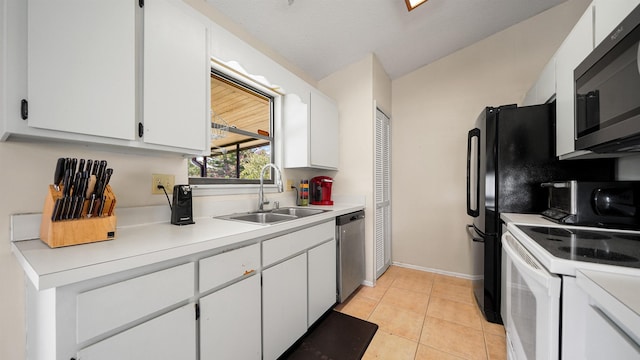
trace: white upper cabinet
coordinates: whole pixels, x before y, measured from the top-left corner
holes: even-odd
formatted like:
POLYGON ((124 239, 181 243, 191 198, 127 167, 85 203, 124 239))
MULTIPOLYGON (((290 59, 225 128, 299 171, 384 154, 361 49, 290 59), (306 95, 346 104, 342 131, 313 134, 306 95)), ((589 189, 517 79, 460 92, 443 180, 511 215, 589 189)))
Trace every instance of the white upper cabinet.
POLYGON ((528 92, 523 100, 522 105, 525 106, 543 104, 552 99, 556 92, 556 59, 554 55, 547 64, 546 64, 537 80, 528 92))
POLYGON ((144 33, 143 98, 144 142, 191 149, 203 152, 207 150, 210 130, 209 120, 210 112, 210 81, 209 77, 210 65, 208 53, 208 30, 204 23, 194 20, 193 16, 187 13, 188 7, 174 0, 147 0, 144 7, 144 33))
POLYGON ((6 111, 0 121, 0 140, 6 140, 15 135, 186 154, 206 154, 209 150, 210 124, 210 98, 209 29, 211 22, 181 0, 147 0, 142 8, 133 0, 26 0, 7 0, 7 11, 1 14, 1 25, 7 29, 7 36, 1 39, 6 49, 3 76, 6 80, 6 111))
POLYGON ((556 54, 556 155, 561 156, 573 153, 575 149, 574 111, 574 70, 593 49, 593 7, 590 5, 560 47, 556 54))
POLYGON ((636 7, 640 4, 640 0, 594 0, 593 2, 596 14, 594 21, 594 37, 596 46, 601 43, 628 14, 636 7))
POLYGON ((339 118, 337 106, 334 101, 317 90, 312 89, 310 99, 310 154, 310 163, 312 167, 331 169, 337 169, 339 165, 339 141, 338 137, 339 129, 339 118))
POLYGON ((135 139, 135 12, 136 2, 129 0, 93 1, 66 1, 28 0, 28 124, 32 127, 131 140, 135 139))
POLYGON ((284 138, 284 168, 312 168, 332 170, 337 170, 339 165, 339 118, 337 106, 334 101, 315 89, 310 91, 309 104, 305 104, 296 94, 290 94, 285 97, 283 134, 284 138))

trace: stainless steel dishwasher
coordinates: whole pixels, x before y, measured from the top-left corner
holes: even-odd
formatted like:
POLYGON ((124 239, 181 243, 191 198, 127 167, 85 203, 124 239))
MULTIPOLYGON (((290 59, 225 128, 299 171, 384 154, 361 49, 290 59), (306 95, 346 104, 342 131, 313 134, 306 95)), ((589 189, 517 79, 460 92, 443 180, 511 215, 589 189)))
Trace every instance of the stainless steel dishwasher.
POLYGON ((365 279, 365 242, 364 210, 343 215, 336 218, 337 258, 337 285, 338 287, 337 300, 341 303, 351 295, 365 279))

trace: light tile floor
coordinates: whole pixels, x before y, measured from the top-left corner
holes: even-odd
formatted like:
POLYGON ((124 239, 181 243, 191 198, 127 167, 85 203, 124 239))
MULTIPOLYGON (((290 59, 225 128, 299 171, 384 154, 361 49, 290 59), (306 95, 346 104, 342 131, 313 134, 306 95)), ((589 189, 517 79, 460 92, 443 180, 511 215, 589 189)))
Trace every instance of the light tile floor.
POLYGON ((362 359, 423 360, 437 359, 442 360, 481 359, 491 360, 506 359, 505 336, 504 326, 486 322, 475 303, 470 280, 394 266, 392 266, 378 279, 375 287, 362 286, 346 301, 335 308, 339 311, 377 324, 379 328, 362 359))

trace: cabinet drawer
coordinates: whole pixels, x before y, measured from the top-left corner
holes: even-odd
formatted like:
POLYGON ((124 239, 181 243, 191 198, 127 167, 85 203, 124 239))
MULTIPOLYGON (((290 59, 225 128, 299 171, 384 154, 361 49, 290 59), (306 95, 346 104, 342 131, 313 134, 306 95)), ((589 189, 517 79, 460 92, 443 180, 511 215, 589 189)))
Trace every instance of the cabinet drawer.
POLYGON ((234 279, 251 274, 258 270, 260 258, 260 251, 259 244, 255 244, 250 246, 245 247, 203 259, 199 261, 200 272, 199 291, 203 292, 207 291, 234 279))
POLYGON ((86 360, 107 360, 160 359, 196 360, 196 322, 194 314, 194 304, 190 303, 182 307, 99 342, 79 351, 77 359, 86 360))
POLYGON ((195 281, 194 262, 178 266, 85 292, 77 295, 77 339, 78 343, 141 318, 193 296, 195 281))
POLYGON ((272 239, 263 242, 263 266, 267 266, 273 263, 310 248, 316 245, 335 237, 335 221, 331 221, 326 223, 298 231, 272 239))

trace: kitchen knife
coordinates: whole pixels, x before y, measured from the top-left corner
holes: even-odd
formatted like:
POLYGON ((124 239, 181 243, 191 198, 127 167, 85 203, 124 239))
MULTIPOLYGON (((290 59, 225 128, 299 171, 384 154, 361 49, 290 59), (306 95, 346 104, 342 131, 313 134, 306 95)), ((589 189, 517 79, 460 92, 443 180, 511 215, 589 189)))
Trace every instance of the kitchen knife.
MULTIPOLYGON (((69 194, 69 205, 64 215, 64 219, 69 219, 73 218, 77 209, 77 202, 78 192, 80 188, 82 179, 80 173, 75 173, 75 178, 73 184, 72 193, 69 194)), ((72 171, 73 169, 73 159, 72 161, 72 171)))
POLYGON ((98 197, 102 197, 106 188, 106 186, 108 183, 113 172, 113 169, 109 168, 111 169, 106 169, 106 170, 103 176, 98 180, 98 184, 96 187, 96 192, 98 197))
POLYGON ((65 167, 66 159, 64 158, 59 158, 57 161, 55 170, 54 175, 54 180, 53 184, 56 191, 60 191, 60 187, 59 186, 63 179, 65 167))
POLYGON ((80 218, 82 214, 82 211, 84 207, 85 197, 89 180, 89 174, 87 171, 83 171, 81 178, 80 187, 77 194, 76 198, 77 206, 76 210, 74 213, 74 218, 80 218))
POLYGON ((97 214, 97 216, 102 216, 103 214, 105 203, 106 197, 104 194, 107 185, 113 172, 113 169, 109 168, 110 169, 106 169, 106 172, 102 181, 101 179, 100 196, 100 205, 97 214))
POLYGON ((65 196, 65 197, 70 195, 71 181, 71 169, 69 168, 65 170, 63 178, 63 196, 65 196))
POLYGON ((70 201, 71 179, 71 175, 70 160, 66 162, 70 165, 65 171, 63 178, 63 195, 61 207, 60 212, 59 219, 65 219, 67 213, 70 206, 70 201))
POLYGON ((71 175, 72 175, 74 178, 77 171, 76 166, 77 168, 78 159, 76 158, 72 158, 70 167, 72 171, 71 175))
POLYGON ((98 181, 104 180, 103 179, 107 165, 107 161, 103 160, 101 160, 99 165, 96 176, 98 181))
POLYGON ((93 161, 90 159, 88 159, 86 165, 86 171, 88 171, 91 175, 93 161))
POLYGON ((95 205, 96 197, 96 196, 95 192, 91 194, 91 196, 89 204, 89 208, 87 213, 87 217, 89 218, 92 217, 93 210, 95 205))
POLYGON ((96 176, 91 174, 88 180, 87 186, 85 194, 86 199, 90 199, 95 189, 96 181, 97 183, 96 176))
POLYGON ((83 172, 84 170, 85 163, 85 159, 80 159, 79 162, 78 172, 83 172))
POLYGON ((92 195, 92 198, 90 208, 92 210, 91 215, 93 216, 97 216, 100 205, 100 203, 103 197, 103 182, 100 180, 98 180, 95 186, 95 189, 92 195))
POLYGON ((84 173, 78 172, 76 175, 76 179, 74 185, 72 198, 71 203, 72 204, 69 211, 67 218, 71 218, 73 219, 77 218, 78 211, 80 207, 81 201, 79 200, 84 200, 84 196, 83 189, 85 181, 84 173))
POLYGON ((59 214, 62 201, 62 198, 57 198, 59 199, 56 199, 52 213, 51 221, 58 221, 59 219, 59 214))
POLYGON ((94 175, 97 175, 97 172, 100 161, 98 160, 94 160, 92 172, 90 172, 94 175))

